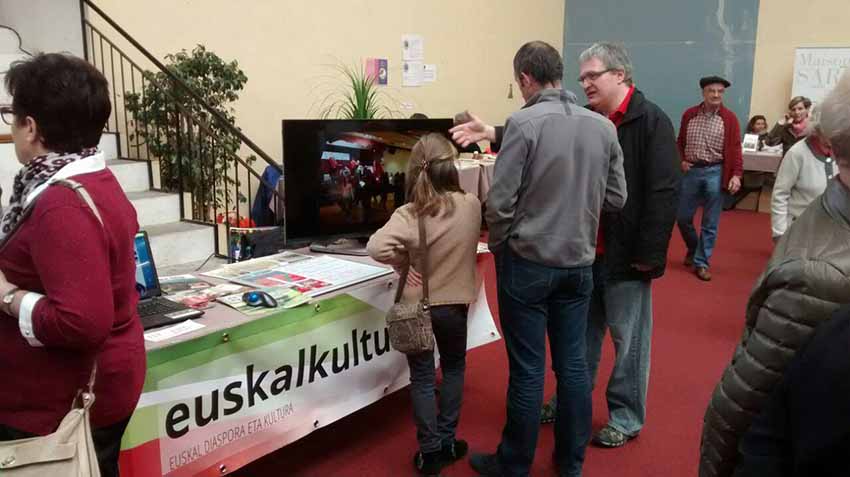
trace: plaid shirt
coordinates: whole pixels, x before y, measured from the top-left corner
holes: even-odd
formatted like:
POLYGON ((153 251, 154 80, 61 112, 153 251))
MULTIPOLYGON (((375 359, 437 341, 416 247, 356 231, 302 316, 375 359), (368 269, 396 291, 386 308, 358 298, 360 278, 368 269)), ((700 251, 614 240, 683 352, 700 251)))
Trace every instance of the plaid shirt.
POLYGON ((723 163, 724 131, 723 120, 717 112, 707 112, 703 106, 698 114, 688 124, 685 148, 685 160, 691 163, 705 162, 710 163, 723 163))

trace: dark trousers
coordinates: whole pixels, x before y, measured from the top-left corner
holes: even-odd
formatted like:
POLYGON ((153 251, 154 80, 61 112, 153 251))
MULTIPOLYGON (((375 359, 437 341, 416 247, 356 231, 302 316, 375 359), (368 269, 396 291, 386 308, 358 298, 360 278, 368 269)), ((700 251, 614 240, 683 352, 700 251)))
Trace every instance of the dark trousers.
POLYGON ((439 396, 439 403, 435 399, 435 382, 436 378, 434 352, 430 351, 408 356, 411 385, 410 389, 420 451, 424 453, 439 451, 443 444, 449 444, 454 441, 461 408, 465 368, 465 359, 467 343, 467 305, 442 305, 430 307, 432 323, 438 349, 443 378, 439 396))
MULTIPOLYGON (((110 426, 92 429, 92 436, 102 477, 119 477, 119 472, 118 461, 122 436, 129 422, 130 418, 128 418, 110 426)), ((36 435, 22 431, 0 424, 0 441, 5 441, 35 437, 36 435)))
POLYGON ((506 476, 528 476, 537 445, 545 370, 545 341, 548 333, 553 367, 557 381, 557 419, 555 425, 555 457, 562 476, 580 476, 591 428, 591 389, 586 358, 586 332, 588 308, 593 287, 592 267, 553 268, 523 259, 506 246, 496 256, 499 315, 509 362, 509 380, 507 394, 507 417, 498 451, 499 462, 506 476))

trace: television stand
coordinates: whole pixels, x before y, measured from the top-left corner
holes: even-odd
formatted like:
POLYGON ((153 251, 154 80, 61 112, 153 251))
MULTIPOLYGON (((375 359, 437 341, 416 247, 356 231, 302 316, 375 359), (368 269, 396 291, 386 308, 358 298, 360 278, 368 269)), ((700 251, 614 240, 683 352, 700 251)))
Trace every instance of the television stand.
POLYGON ((319 241, 311 243, 309 247, 311 251, 321 253, 363 256, 369 255, 365 248, 368 241, 369 236, 356 236, 354 237, 347 237, 324 241, 319 241))

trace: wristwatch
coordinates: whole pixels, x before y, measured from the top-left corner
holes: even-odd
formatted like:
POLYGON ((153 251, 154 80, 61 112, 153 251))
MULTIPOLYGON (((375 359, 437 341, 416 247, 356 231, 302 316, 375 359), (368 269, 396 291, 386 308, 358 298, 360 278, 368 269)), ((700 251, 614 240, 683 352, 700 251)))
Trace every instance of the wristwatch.
POLYGON ((13 286, 7 293, 3 295, 1 300, 8 314, 11 314, 12 312, 11 306, 13 302, 15 297, 15 293, 21 289, 17 286, 13 286))

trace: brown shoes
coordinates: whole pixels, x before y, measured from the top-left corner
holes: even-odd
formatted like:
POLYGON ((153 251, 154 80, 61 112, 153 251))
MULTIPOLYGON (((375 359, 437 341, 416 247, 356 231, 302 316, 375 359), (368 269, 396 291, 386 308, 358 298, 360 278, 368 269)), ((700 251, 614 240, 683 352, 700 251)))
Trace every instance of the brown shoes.
POLYGON ((702 267, 698 267, 695 272, 696 276, 701 280, 706 281, 711 281, 711 274, 707 268, 702 267))

